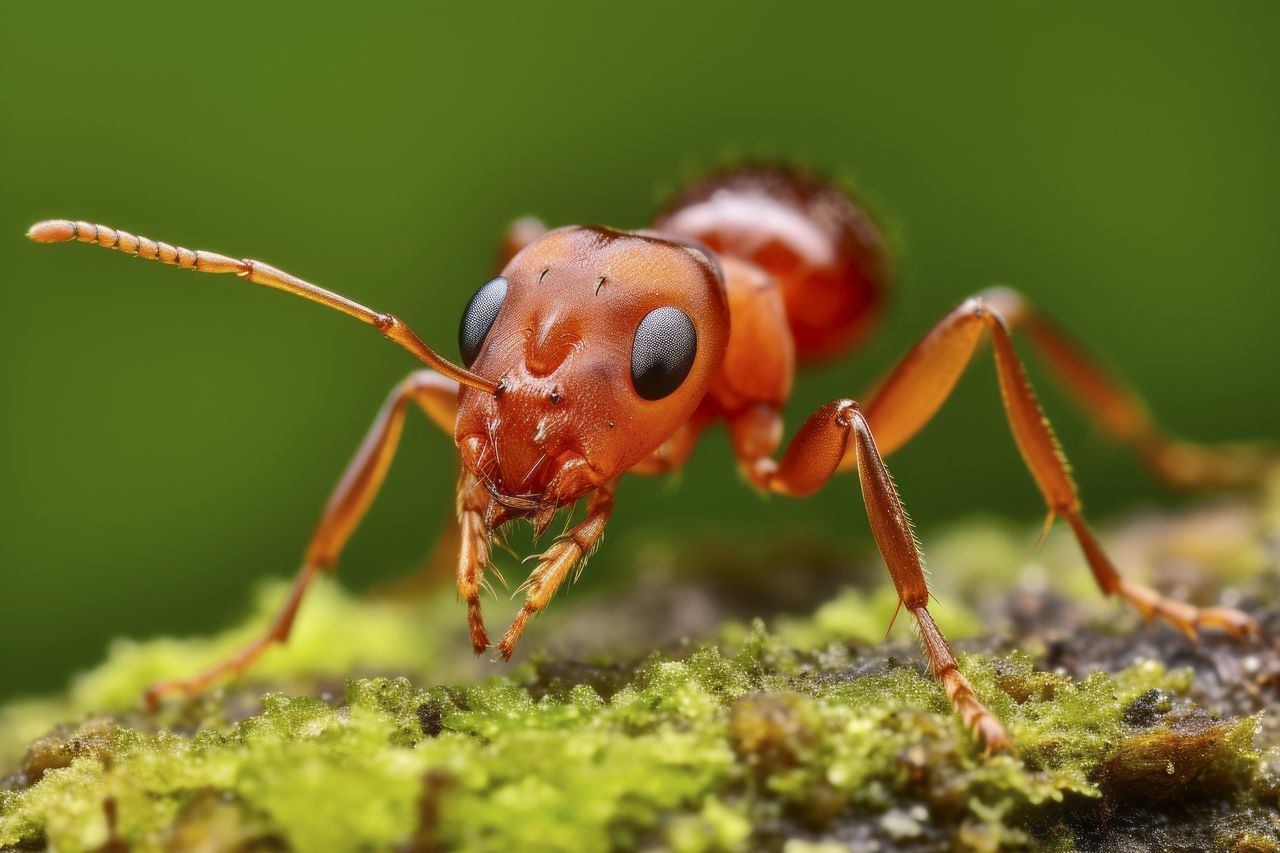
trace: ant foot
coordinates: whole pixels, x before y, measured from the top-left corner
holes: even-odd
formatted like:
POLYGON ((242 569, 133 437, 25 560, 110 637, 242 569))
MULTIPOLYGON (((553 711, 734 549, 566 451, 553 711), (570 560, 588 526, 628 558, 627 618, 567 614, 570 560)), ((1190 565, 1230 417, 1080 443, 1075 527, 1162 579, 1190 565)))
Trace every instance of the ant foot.
POLYGON ((468 603, 468 622, 470 639, 473 651, 479 657, 490 645, 479 601, 478 598, 468 603))
POLYGON ((562 582, 576 566, 580 567, 586 551, 576 540, 572 534, 556 541, 537 557, 538 563, 527 579, 516 591, 526 591, 526 602, 498 643, 498 649, 503 660, 510 660, 518 641, 531 617, 545 608, 562 582))
POLYGON ((1003 725, 997 717, 979 701, 969 688, 968 693, 958 693, 953 699, 953 707, 965 725, 982 745, 984 757, 1001 752, 1015 754, 1016 750, 1003 725))
POLYGON ((204 678, 190 678, 159 681, 147 687, 143 694, 143 699, 148 711, 155 711, 166 697, 176 694, 183 694, 188 702, 194 699, 208 687, 209 681, 204 678))
POLYGON ((1017 752, 1004 727, 996 717, 988 711, 973 721, 970 726, 974 734, 983 745, 983 755, 989 757, 1001 752, 1013 755, 1017 752))
POLYGON ((1150 588, 1123 580, 1117 594, 1149 621, 1158 618, 1167 622, 1181 631, 1193 641, 1198 643, 1200 631, 1211 628, 1222 630, 1243 641, 1256 640, 1261 636, 1260 628, 1254 619, 1240 610, 1226 607, 1215 607, 1201 608, 1163 596, 1150 588))
POLYGON ((277 641, 276 637, 270 636, 252 644, 233 657, 218 664, 203 672, 189 678, 160 681, 150 686, 144 691, 143 698, 148 709, 154 711, 162 699, 172 694, 184 694, 188 702, 192 701, 216 682, 226 676, 240 678, 273 642, 277 641))
POLYGON ((526 604, 518 614, 500 640, 497 647, 501 658, 505 661, 509 661, 513 654, 519 639, 531 614, 530 607, 526 604))

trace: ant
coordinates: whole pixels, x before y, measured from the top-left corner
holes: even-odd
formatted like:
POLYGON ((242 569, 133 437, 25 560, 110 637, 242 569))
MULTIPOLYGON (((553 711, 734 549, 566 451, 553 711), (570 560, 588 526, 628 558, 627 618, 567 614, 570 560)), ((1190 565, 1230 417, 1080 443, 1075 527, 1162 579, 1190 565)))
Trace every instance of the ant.
POLYGON ((529 519, 540 536, 559 511, 586 499, 586 516, 537 557, 537 565, 522 586, 526 601, 496 647, 509 660, 525 627, 600 543, 614 506, 615 483, 623 473, 655 475, 680 469, 706 428, 723 421, 745 479, 764 492, 802 498, 819 490, 837 473, 856 470, 874 537, 898 592, 898 605, 915 619, 931 671, 965 725, 991 750, 1011 747, 1002 724, 980 701, 928 610, 929 594, 913 529, 883 459, 907 443, 943 404, 985 336, 991 341, 1004 409, 1018 448, 1048 507, 1045 532, 1059 516, 1068 523, 1103 594, 1119 597, 1147 618, 1162 618, 1192 637, 1206 627, 1249 638, 1259 631, 1250 616, 1229 607, 1197 608, 1122 578, 1087 525, 1067 461, 1016 354, 1011 331, 1021 327, 1100 429, 1132 449, 1157 476, 1178 486, 1233 486, 1256 482, 1264 469, 1262 453, 1243 446, 1208 448, 1170 439, 1157 428, 1146 408, 1012 290, 994 289, 967 300, 934 326, 863 402, 840 397, 808 417, 782 453, 783 415, 797 365, 846 353, 870 331, 880 313, 891 275, 884 242, 872 221, 846 193, 818 176, 790 168, 750 166, 715 173, 684 188, 649 229, 630 232, 595 226, 549 229, 534 218, 518 220, 505 234, 495 265, 499 274, 477 289, 463 313, 458 337, 462 366, 442 358, 395 315, 379 312, 261 262, 182 248, 85 221, 52 220, 33 225, 27 236, 41 244, 76 240, 199 272, 226 273, 318 302, 370 325, 425 363, 393 389, 325 506, 290 594, 267 632, 231 658, 194 677, 157 683, 146 692, 150 704, 173 692, 194 695, 227 674, 242 674, 272 643, 285 641, 308 586, 318 573, 331 570, 384 480, 411 403, 454 439, 463 465, 456 496, 461 539, 456 578, 477 655, 490 646, 479 602, 494 540, 511 520, 529 519))

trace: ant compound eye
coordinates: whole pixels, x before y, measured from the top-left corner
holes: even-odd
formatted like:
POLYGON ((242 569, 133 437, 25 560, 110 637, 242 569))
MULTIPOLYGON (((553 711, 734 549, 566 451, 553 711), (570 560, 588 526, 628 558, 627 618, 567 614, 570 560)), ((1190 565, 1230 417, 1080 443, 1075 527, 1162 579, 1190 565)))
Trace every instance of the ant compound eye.
POLYGON ((680 309, 673 307, 660 307, 647 314, 636 329, 632 351, 632 379, 636 392, 645 400, 657 400, 667 396, 679 388, 691 369, 697 350, 697 334, 691 319, 680 309))
POLYGON ((480 287, 468 303, 461 320, 459 331, 459 349, 465 366, 470 367, 476 358, 487 335, 496 319, 506 297, 508 286, 507 279, 498 276, 480 287))

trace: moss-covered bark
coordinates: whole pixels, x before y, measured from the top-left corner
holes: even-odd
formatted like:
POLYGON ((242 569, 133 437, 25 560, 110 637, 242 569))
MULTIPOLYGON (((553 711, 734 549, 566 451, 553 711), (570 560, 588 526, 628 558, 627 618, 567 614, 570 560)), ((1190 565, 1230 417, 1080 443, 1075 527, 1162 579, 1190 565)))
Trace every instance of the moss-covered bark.
MULTIPOLYGON (((137 707, 137 692, 151 679, 191 669, 233 647, 263 619, 211 639, 118 643, 102 667, 77 679, 66 694, 0 709, 0 762, 13 771, 0 790, 0 845, 65 849, 525 849, 830 850, 878 844, 884 849, 1280 849, 1280 733, 1262 712, 1280 698, 1280 666, 1272 639, 1248 648, 1214 637, 1197 646, 1161 627, 1143 627, 1098 601, 1069 546, 1029 558, 1026 535, 987 524, 968 524, 928 541, 943 598, 936 610, 964 640, 966 673, 1007 725, 1020 753, 985 759, 918 664, 908 637, 880 643, 893 594, 846 591, 804 615, 773 614, 767 625, 733 615, 768 608, 752 597, 750 566, 776 557, 720 556, 654 585, 653 574, 628 596, 566 606, 551 636, 592 636, 594 649, 634 647, 646 631, 657 651, 585 662, 573 654, 546 653, 487 680, 443 666, 459 658, 454 635, 438 626, 458 622, 452 600, 400 605, 356 600, 332 585, 320 586, 289 649, 273 652, 247 683, 151 715, 137 707), (716 592, 730 576, 737 598, 727 611, 711 605, 701 616, 704 640, 680 642, 662 633, 663 615, 677 601, 734 599, 716 592), (613 613, 616 633, 600 627, 601 609, 613 613)), ((1121 561, 1159 583, 1205 601, 1227 583, 1277 636, 1275 515, 1265 502, 1217 504, 1184 514, 1133 519, 1107 536, 1121 561)), ((262 593, 263 612, 281 590, 273 585, 262 593)), ((679 633, 700 632, 687 618, 679 633)))

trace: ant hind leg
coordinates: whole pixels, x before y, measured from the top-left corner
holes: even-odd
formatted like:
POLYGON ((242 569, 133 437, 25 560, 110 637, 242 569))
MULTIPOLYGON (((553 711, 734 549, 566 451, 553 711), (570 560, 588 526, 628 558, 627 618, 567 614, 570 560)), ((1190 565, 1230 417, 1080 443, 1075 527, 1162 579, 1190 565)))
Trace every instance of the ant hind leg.
MULTIPOLYGON (((1150 588, 1122 579, 1085 522, 1081 503, 1065 457, 1053 431, 1038 402, 1015 349, 1005 311, 1013 311, 1025 319, 1025 310, 1007 290, 968 300, 941 320, 893 369, 864 411, 885 456, 904 445, 937 412, 970 362, 985 332, 990 335, 1006 418, 1025 463, 1045 501, 1051 520, 1059 516, 1068 522, 1103 594, 1117 596, 1147 618, 1162 618, 1190 636, 1205 628, 1220 628, 1240 638, 1257 634, 1257 626, 1248 615, 1230 608, 1199 608, 1164 597, 1150 588)), ((1130 398, 1112 397, 1116 408, 1099 407, 1094 414, 1103 422, 1121 423, 1121 410, 1140 411, 1130 398)), ((847 453, 840 466, 844 470, 856 466, 856 458, 847 453)))

